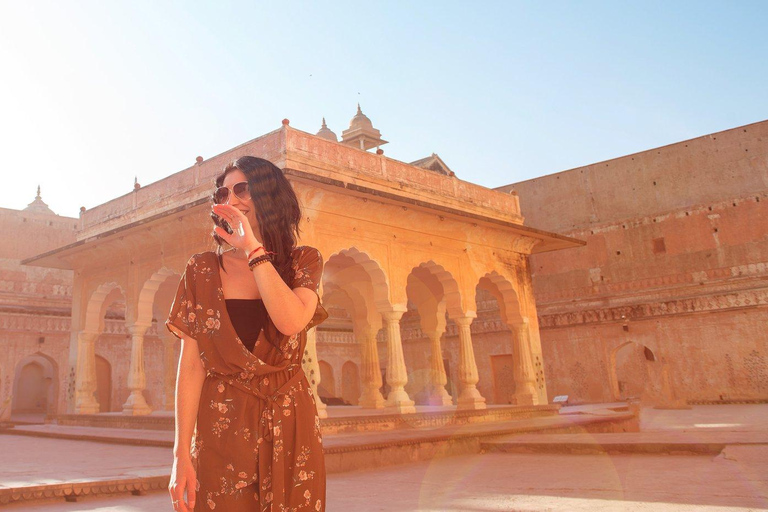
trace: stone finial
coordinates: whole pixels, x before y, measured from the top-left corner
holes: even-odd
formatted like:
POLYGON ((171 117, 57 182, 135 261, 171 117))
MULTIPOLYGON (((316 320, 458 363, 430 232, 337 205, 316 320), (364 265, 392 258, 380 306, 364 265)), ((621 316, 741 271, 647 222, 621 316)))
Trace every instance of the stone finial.
POLYGON ((202 163, 204 160, 202 156, 197 156, 196 158, 196 162, 198 165, 202 163))
POLYGON ((41 188, 39 184, 37 188, 37 193, 35 198, 23 211, 27 211, 45 214, 56 215, 41 198, 41 188))
POLYGON ((317 132, 317 136, 330 141, 334 142, 338 142, 337 135, 331 130, 327 126, 325 118, 323 116, 322 120, 322 124, 321 129, 317 132))
POLYGON ((138 183, 137 176, 135 178, 134 185, 134 189, 135 191, 140 189, 141 187, 142 186, 138 183))
POLYGON ((284 126, 288 126, 290 122, 289 119, 286 118, 282 120, 282 125, 284 126))

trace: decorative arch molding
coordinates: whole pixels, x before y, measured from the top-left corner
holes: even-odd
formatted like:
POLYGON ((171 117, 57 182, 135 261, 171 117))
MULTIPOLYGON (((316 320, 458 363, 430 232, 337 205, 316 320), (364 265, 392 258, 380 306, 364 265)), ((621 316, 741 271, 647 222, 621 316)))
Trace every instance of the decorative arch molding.
POLYGON ((89 298, 87 304, 82 332, 99 333, 104 332, 105 322, 104 317, 109 304, 105 299, 117 289, 124 299, 128 299, 124 288, 117 282, 112 281, 99 285, 89 298))
MULTIPOLYGON (((450 317, 459 317, 464 315, 464 309, 462 306, 462 296, 459 285, 452 273, 448 271, 441 265, 431 259, 421 263, 411 271, 411 275, 417 269, 425 269, 431 276, 435 278, 442 288, 443 300, 445 301, 446 309, 450 317)), ((438 303, 441 298, 436 296, 438 303)))
MULTIPOLYGON (((360 266, 369 277, 373 292, 373 297, 375 308, 379 311, 386 311, 391 309, 389 297, 389 291, 390 285, 387 277, 380 262, 353 246, 349 248, 340 250, 332 254, 326 261, 326 267, 334 268, 339 260, 343 258, 349 258, 356 265, 360 266)), ((324 272, 324 281, 334 282, 334 269, 329 273, 324 272)))
POLYGON ((167 267, 163 267, 151 275, 145 282, 138 295, 138 301, 136 309, 137 314, 134 323, 138 325, 151 325, 153 316, 153 307, 157 291, 164 282, 170 277, 178 274, 173 270, 167 267))
POLYGON ((500 310, 500 315, 502 320, 506 325, 511 326, 523 324, 524 320, 522 306, 517 290, 511 281, 494 270, 482 276, 478 282, 478 286, 489 291, 497 300, 500 310))

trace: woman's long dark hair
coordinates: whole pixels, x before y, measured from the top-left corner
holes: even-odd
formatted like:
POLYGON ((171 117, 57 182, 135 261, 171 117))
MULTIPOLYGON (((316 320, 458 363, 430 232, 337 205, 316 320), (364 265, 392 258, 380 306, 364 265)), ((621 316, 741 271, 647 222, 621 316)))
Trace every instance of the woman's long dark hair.
MULTIPOLYGON (((272 255, 273 264, 283 280, 289 285, 294 277, 291 265, 291 255, 297 244, 299 233, 299 224, 302 214, 298 199, 290 183, 280 169, 268 160, 251 156, 243 156, 228 164, 215 179, 216 188, 221 187, 227 174, 236 169, 242 171, 246 177, 255 209, 255 213, 260 229, 261 240, 266 250, 276 253, 272 255)), ((224 268, 222 254, 225 241, 213 231, 212 236, 218 246, 216 252, 221 268, 224 268)), ((226 221, 212 212, 211 214, 214 224, 227 230, 226 221)))

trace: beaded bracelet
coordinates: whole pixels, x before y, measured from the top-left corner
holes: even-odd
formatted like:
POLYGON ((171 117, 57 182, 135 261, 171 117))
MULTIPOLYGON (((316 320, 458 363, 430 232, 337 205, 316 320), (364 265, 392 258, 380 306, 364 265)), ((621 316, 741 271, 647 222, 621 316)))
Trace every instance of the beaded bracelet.
POLYGON ((264 248, 264 253, 272 255, 276 254, 275 252, 267 251, 264 246, 259 246, 248 254, 246 260, 250 260, 254 253, 255 253, 260 249, 264 248))
POLYGON ((272 259, 271 255, 267 254, 263 254, 263 255, 257 257, 252 259, 253 260, 249 260, 248 265, 251 270, 256 266, 267 261, 272 261, 272 259))

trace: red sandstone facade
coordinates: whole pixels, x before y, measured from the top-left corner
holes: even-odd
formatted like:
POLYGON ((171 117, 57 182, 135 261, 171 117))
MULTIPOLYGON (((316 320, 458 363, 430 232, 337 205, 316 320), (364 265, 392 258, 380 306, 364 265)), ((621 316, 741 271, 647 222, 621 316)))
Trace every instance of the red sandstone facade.
POLYGON ((55 413, 66 408, 66 372, 70 337, 72 289, 72 271, 21 265, 20 260, 74 242, 80 223, 79 219, 55 215, 43 202, 39 195, 25 210, 0 209, 0 231, 3 235, 3 242, 0 246, 0 349, 3 353, 0 363, 0 411, 26 413, 55 413))
POLYGON ((546 230, 585 240, 586 246, 567 251, 532 255, 530 260, 550 396, 567 393, 574 401, 593 402, 644 396, 655 401, 715 402, 768 399, 768 136, 766 121, 498 188, 518 191, 526 222, 546 230))

